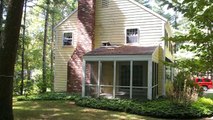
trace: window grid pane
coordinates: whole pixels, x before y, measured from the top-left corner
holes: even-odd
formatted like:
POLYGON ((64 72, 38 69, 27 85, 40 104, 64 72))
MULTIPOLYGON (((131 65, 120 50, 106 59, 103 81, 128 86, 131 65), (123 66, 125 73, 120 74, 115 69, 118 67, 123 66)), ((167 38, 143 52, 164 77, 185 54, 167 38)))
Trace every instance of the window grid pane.
POLYGON ((138 33, 138 29, 127 29, 126 34, 127 38, 125 39, 127 40, 126 43, 134 43, 138 42, 138 35, 139 37, 138 33))
POLYGON ((72 45, 72 40, 73 38, 72 33, 64 33, 63 44, 64 45, 72 45))

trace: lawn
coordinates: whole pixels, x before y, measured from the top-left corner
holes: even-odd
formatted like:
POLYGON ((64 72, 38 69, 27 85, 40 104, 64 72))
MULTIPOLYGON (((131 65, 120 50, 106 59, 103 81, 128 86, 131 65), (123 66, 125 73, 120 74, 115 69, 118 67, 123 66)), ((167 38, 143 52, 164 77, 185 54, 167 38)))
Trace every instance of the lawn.
MULTIPOLYGON (((180 109, 172 108, 175 106, 170 104, 169 100, 161 100, 146 102, 148 103, 139 104, 132 101, 124 100, 113 100, 113 101, 106 99, 83 98, 79 98, 79 96, 74 95, 70 95, 62 93, 47 93, 43 94, 28 96, 27 98, 23 96, 14 97, 14 103, 13 107, 15 120, 33 120, 37 119, 52 120, 112 120, 110 119, 117 120, 159 120, 161 119, 157 118, 146 117, 138 115, 130 114, 123 112, 119 112, 104 110, 99 109, 104 109, 124 111, 131 113, 161 117, 166 114, 167 115, 163 117, 177 118, 181 117, 182 118, 189 117, 189 116, 193 117, 194 115, 198 117, 206 117, 210 114, 212 114, 212 101, 213 97, 213 93, 204 94, 205 98, 200 98, 197 102, 193 103, 191 107, 186 107, 186 111, 183 112, 184 109, 180 109), (74 100, 79 106, 75 105, 74 100), (93 107, 89 108, 85 107, 86 106, 93 107), (22 101, 17 101, 17 99, 22 100, 22 101), (78 107, 83 105, 84 107, 78 107), (92 109, 94 108, 100 108, 98 109, 92 109), (23 100, 28 100, 24 102, 23 100)), ((210 119, 212 119, 209 115, 210 119)))
POLYGON ((103 110, 79 107, 74 104, 74 102, 68 101, 18 101, 14 100, 14 105, 13 107, 15 120, 33 120, 38 119, 51 120, 113 120, 139 120, 137 119, 144 120, 157 120, 154 118, 146 117, 137 115, 129 114, 128 114, 124 112, 119 112, 103 110))

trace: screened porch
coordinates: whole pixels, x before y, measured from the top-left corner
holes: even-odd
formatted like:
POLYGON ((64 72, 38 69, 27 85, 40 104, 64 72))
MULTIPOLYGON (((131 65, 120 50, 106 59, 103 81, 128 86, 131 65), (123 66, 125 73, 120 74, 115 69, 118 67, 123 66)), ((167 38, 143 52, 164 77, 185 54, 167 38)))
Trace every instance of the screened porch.
POLYGON ((134 99, 138 99, 142 100, 153 99, 157 97, 158 93, 158 63, 152 60, 152 54, 155 49, 150 52, 146 54, 139 54, 135 55, 129 54, 125 55, 121 54, 117 55, 111 51, 111 54, 106 55, 107 53, 102 54, 104 50, 108 48, 102 48, 91 52, 85 55, 83 61, 83 71, 82 92, 82 96, 103 97, 109 98, 134 99))
POLYGON ((157 80, 158 72, 158 64, 153 62, 151 62, 152 69, 148 70, 148 61, 85 61, 85 75, 83 83, 83 90, 82 95, 85 96, 99 97, 114 98, 135 99, 140 99, 142 100, 155 98, 158 93, 158 84, 157 80), (148 80, 148 77, 151 77, 151 81, 148 80), (148 85, 148 84, 148 83, 152 85, 148 85), (150 72, 147 71, 152 71, 150 72))

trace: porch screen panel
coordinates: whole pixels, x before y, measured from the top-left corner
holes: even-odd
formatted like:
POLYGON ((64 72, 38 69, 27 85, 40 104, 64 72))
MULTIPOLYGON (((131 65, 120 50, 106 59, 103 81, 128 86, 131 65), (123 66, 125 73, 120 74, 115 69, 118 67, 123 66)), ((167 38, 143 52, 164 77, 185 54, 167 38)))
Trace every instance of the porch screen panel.
POLYGON ((133 77, 132 75, 133 79, 132 94, 132 98, 135 99, 147 99, 147 78, 148 62, 146 61, 134 61, 133 64, 133 77))
POLYGON ((158 94, 158 63, 152 62, 152 98, 156 98, 156 97, 158 94))
POLYGON ((104 61, 106 62, 102 62, 102 68, 100 84, 100 96, 102 96, 108 98, 112 98, 113 94, 113 85, 114 69, 114 62, 112 61, 104 61))
POLYGON ((116 73, 117 73, 116 77, 117 75, 116 84, 116 92, 115 97, 118 98, 130 98, 130 61, 119 61, 117 62, 117 66, 116 69, 117 67, 116 73))
POLYGON ((98 93, 98 85, 97 87, 98 81, 98 62, 86 62, 86 75, 85 73, 86 77, 85 91, 85 95, 88 96, 92 96, 96 97, 98 93))

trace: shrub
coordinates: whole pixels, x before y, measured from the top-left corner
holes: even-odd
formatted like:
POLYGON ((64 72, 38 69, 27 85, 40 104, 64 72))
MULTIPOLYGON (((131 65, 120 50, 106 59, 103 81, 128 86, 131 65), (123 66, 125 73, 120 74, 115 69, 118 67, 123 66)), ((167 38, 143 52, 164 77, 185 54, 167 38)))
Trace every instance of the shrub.
MULTIPOLYGON (((33 81, 31 80, 23 80, 23 93, 29 95, 33 94, 34 93, 34 89, 33 86, 34 88, 33 81)), ((15 84, 14 82, 14 87, 13 92, 14 90, 14 95, 20 95, 21 91, 21 81, 19 78, 16 82, 18 83, 15 84)))
POLYGON ((73 94, 67 93, 61 93, 47 92, 48 93, 38 94, 26 96, 18 96, 17 99, 19 101, 28 101, 43 100, 76 100, 80 98, 81 96, 78 94, 71 93, 73 94))
POLYGON ((198 99, 198 95, 202 92, 200 88, 190 77, 190 73, 185 71, 180 71, 175 77, 173 82, 167 82, 166 85, 166 92, 168 96, 171 100, 173 103, 178 104, 182 104, 187 105, 194 101, 196 101, 198 99))

